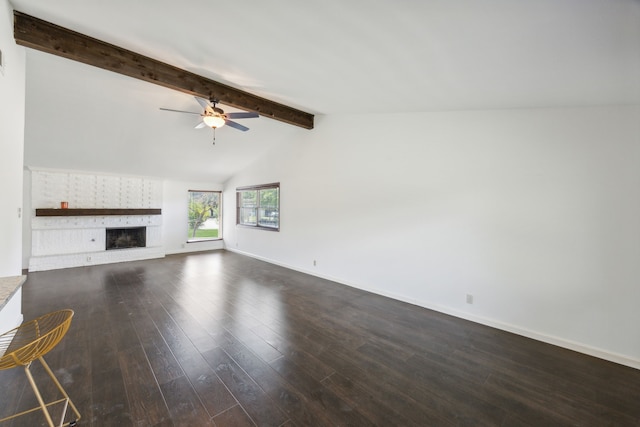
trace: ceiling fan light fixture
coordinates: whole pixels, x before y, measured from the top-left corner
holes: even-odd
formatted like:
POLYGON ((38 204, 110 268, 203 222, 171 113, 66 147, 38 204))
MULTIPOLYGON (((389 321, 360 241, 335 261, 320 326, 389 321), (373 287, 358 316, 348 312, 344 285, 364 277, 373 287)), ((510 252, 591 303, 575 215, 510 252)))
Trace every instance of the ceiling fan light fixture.
POLYGON ((203 117, 203 122, 208 126, 214 128, 219 128, 225 125, 225 119, 222 117, 214 115, 209 115, 211 116, 207 116, 203 117))

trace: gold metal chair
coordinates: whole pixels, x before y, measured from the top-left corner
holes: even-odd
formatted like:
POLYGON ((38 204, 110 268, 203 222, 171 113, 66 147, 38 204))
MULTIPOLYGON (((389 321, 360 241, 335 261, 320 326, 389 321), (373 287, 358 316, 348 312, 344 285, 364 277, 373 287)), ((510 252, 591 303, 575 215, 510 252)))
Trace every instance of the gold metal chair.
POLYGON ((0 423, 38 410, 42 410, 50 427, 55 427, 48 409, 49 406, 64 402, 62 414, 59 427, 69 426, 74 427, 81 416, 77 409, 45 361, 43 357, 59 343, 69 328, 74 311, 66 309, 47 314, 25 323, 14 329, 0 335, 0 370, 23 366, 27 377, 40 406, 5 418, 0 419, 0 423), (31 362, 38 359, 64 398, 47 403, 44 402, 30 371, 31 362), (77 418, 68 422, 64 422, 69 405, 77 418))

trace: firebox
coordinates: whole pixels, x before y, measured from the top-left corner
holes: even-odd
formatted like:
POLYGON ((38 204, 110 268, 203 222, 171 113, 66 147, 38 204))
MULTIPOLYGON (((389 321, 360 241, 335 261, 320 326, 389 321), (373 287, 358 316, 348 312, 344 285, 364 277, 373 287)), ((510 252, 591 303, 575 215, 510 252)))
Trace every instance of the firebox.
POLYGON ((134 248, 146 247, 146 227, 131 227, 127 228, 106 228, 106 250, 134 248))

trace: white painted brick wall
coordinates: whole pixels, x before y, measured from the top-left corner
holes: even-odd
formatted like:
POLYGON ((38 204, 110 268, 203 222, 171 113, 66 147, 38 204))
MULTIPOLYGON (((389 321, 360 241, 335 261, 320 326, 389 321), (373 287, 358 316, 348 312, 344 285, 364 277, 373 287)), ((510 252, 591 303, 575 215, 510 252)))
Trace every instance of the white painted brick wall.
POLYGON ((162 208, 162 180, 142 177, 124 177, 112 175, 100 175, 61 171, 50 171, 32 170, 32 213, 31 217, 32 239, 32 252, 29 264, 29 271, 37 271, 163 257, 162 240, 162 215, 85 216, 65 217, 35 217, 35 208, 60 208, 60 201, 67 201, 70 208, 110 208, 114 209, 131 208, 162 208), (138 227, 147 226, 146 247, 105 251, 106 228, 138 227))

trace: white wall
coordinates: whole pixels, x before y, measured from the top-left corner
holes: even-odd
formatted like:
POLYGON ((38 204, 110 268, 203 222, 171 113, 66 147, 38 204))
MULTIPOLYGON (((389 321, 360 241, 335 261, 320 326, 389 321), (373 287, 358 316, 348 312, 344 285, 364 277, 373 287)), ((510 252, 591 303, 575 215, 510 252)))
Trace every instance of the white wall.
POLYGON ((638 337, 640 289, 640 106, 590 108, 449 112, 379 115, 319 116, 314 131, 303 131, 277 151, 229 181, 225 189, 225 241, 228 248, 337 281, 634 366, 640 367, 640 341, 638 337), (281 182, 281 231, 277 233, 235 227, 233 190, 238 186, 281 182), (474 304, 466 304, 466 294, 473 294, 474 304))
POLYGON ((32 250, 32 243, 31 220, 32 216, 31 187, 31 171, 25 168, 23 172, 23 209, 22 234, 22 269, 28 269, 32 250))
MULTIPOLYGON (((186 182, 165 180, 163 186, 163 237, 165 253, 170 254, 222 249, 224 245, 222 240, 212 241, 206 241, 187 243, 188 229, 188 190, 216 191, 222 190, 224 185, 199 182, 186 182)), ((227 230, 223 229, 223 233, 227 230)))
POLYGON ((2 53, 4 65, 4 72, 0 74, 0 183, 0 234, 0 277, 9 276, 15 276, 21 274, 21 264, 22 220, 18 213, 22 208, 22 176, 24 132, 25 86, 25 50, 15 44, 13 37, 13 11, 7 0, 0 0, 0 49, 2 53))

